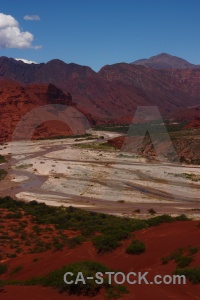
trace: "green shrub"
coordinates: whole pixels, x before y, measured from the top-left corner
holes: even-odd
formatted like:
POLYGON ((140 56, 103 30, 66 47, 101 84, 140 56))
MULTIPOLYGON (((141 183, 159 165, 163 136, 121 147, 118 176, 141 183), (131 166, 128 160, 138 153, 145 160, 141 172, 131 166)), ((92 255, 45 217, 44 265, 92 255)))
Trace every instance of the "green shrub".
POLYGON ((127 288, 125 286, 121 285, 116 285, 114 286, 107 286, 106 289, 107 295, 107 299, 116 299, 120 298, 123 294, 128 294, 129 292, 127 288))
POLYGON ((35 225, 32 227, 32 229, 37 235, 41 235, 39 234, 43 231, 42 230, 39 226, 35 225))
POLYGON ((115 239, 119 240, 119 241, 127 239, 130 235, 130 231, 127 229, 125 229, 117 227, 115 228, 107 228, 104 230, 103 231, 104 234, 107 235, 115 237, 115 239))
POLYGON ((5 157, 1 155, 0 156, 0 164, 7 162, 6 161, 5 157))
POLYGON ((184 275, 188 280, 194 284, 199 284, 200 282, 200 268, 198 267, 194 268, 176 269, 174 273, 176 275, 184 275))
POLYGON ((95 247, 98 251, 98 253, 101 253, 113 251, 115 249, 120 246, 120 242, 119 241, 115 236, 109 235, 101 235, 93 238, 93 243, 95 247))
POLYGON ((192 262, 193 258, 190 256, 185 255, 183 256, 182 256, 177 259, 174 260, 178 263, 177 264, 178 268, 184 268, 188 266, 190 266, 188 265, 192 262))
POLYGON ((176 219, 174 220, 179 221, 187 221, 190 219, 184 214, 181 215, 174 218, 176 219))
POLYGON ((8 266, 6 264, 0 263, 0 275, 1 275, 7 272, 8 266))
POLYGON ((162 263, 163 265, 168 263, 169 261, 174 260, 177 262, 179 261, 183 253, 183 249, 180 248, 171 254, 167 256, 161 258, 162 263))
POLYGON ((184 248, 180 248, 178 249, 174 252, 168 256, 161 258, 162 264, 166 264, 170 261, 173 260, 177 263, 177 267, 180 268, 184 268, 188 266, 193 260, 194 259, 193 256, 198 250, 198 248, 196 247, 189 247, 185 249, 184 248), (186 249, 188 254, 183 255, 186 251, 186 249))
POLYGON ((38 260, 38 258, 36 256, 33 260, 33 262, 37 262, 38 260))
POLYGON ((187 161, 184 156, 181 156, 180 159, 181 164, 182 163, 187 162, 187 161))
POLYGON ((110 284, 108 284, 108 278, 104 277, 103 283, 99 284, 95 282, 96 278, 96 273, 99 272, 104 273, 114 271, 109 268, 101 263, 90 261, 83 261, 70 264, 52 272, 44 276, 35 277, 29 280, 22 281, 18 280, 8 280, 4 282, 7 285, 17 285, 32 286, 36 285, 49 286, 56 288, 60 293, 66 293, 70 296, 71 295, 86 296, 91 297, 97 295, 100 290, 104 288, 106 293, 107 299, 118 298, 123 294, 128 293, 128 291, 126 287, 122 285, 118 286, 110 284), (75 281, 69 285, 64 282, 64 276, 67 272, 71 272, 73 275, 65 279, 75 281), (85 282, 81 281, 75 282, 78 274, 78 273, 82 272, 85 282), (91 276, 94 279, 86 279, 91 276))
POLYGON ((10 258, 16 258, 17 256, 17 254, 15 253, 10 253, 12 254, 7 254, 7 257, 10 258))
POLYGON ((67 292, 70 294, 93 296, 97 294, 101 287, 101 286, 96 284, 93 280, 89 280, 88 279, 87 284, 83 284, 83 282, 79 282, 78 284, 73 283, 75 284, 66 285, 63 280, 63 277, 66 272, 73 272, 73 276, 69 279, 75 281, 78 274, 78 272, 82 272, 84 278, 90 277, 94 277, 95 273, 98 272, 102 271, 104 272, 108 270, 106 267, 101 264, 92 262, 90 261, 84 261, 86 262, 81 262, 72 264, 62 268, 62 269, 54 271, 48 275, 47 276, 47 277, 43 279, 43 285, 48 286, 52 286, 56 288, 61 292, 67 292))
POLYGON ((13 275, 17 273, 23 269, 23 266, 19 265, 21 266, 18 266, 10 272, 10 275, 13 275))
POLYGON ((56 240, 53 242, 53 246, 56 251, 62 250, 64 246, 64 243, 62 243, 58 240, 56 240))
POLYGON ((152 208, 147 211, 152 215, 156 214, 156 211, 152 208))
POLYGON ((189 247, 188 250, 191 255, 193 255, 197 253, 199 249, 198 247, 189 247))
MULTIPOLYGON (((2 180, 6 177, 7 173, 7 171, 3 169, 0 169, 0 180, 2 180)), ((1 162, 0 161, 0 163, 1 163, 1 162)))
POLYGON ((5 215, 5 218, 8 219, 19 219, 23 217, 21 216, 23 216, 21 212, 17 212, 13 213, 9 213, 5 215))
MULTIPOLYGON (((9 209, 12 213, 8 214, 7 218, 19 218, 24 215, 26 216, 31 215, 36 225, 33 229, 39 234, 40 230, 37 225, 53 224, 57 230, 74 230, 79 232, 82 237, 92 238, 97 233, 101 234, 102 237, 95 237, 93 242, 99 252, 111 251, 120 245, 122 240, 127 238, 135 231, 152 226, 156 226, 165 222, 173 222, 179 220, 166 215, 159 216, 145 220, 140 220, 124 217, 120 217, 98 213, 85 211, 77 208, 71 207, 66 208, 64 207, 52 207, 48 206, 44 203, 39 203, 35 200, 28 203, 13 200, 11 197, 0 198, 0 208, 4 208, 9 209)), ((72 247, 81 243, 83 241, 78 238, 75 238, 68 242, 72 244, 72 247)), ((34 248, 34 253, 43 251, 47 247, 45 246, 34 248)), ((31 238, 30 234, 28 238, 31 238)))
POLYGON ((166 215, 157 216, 153 218, 151 218, 146 221, 149 226, 157 226, 163 223, 170 223, 174 221, 174 220, 171 216, 164 214, 166 215))
POLYGON ((144 243, 139 240, 133 240, 130 244, 126 249, 126 253, 131 254, 138 255, 143 253, 144 251, 145 253, 146 248, 144 243))
POLYGON ((171 260, 173 260, 174 258, 175 262, 178 262, 181 257, 183 254, 184 249, 182 248, 180 248, 178 249, 170 255, 171 260))
POLYGON ((165 256, 167 257, 163 257, 161 258, 162 264, 167 264, 171 259, 171 257, 169 256, 165 256))
MULTIPOLYGON (((189 256, 188 254, 184 255, 183 256, 184 250, 183 248, 179 248, 177 251, 172 254, 171 255, 171 259, 174 259, 177 264, 177 267, 180 268, 184 268, 188 266, 189 266, 189 264, 193 261, 193 257, 189 252, 189 256)), ((185 250, 186 252, 186 249, 185 250)))
POLYGON ((75 247, 80 245, 86 240, 83 236, 79 235, 79 236, 74 237, 67 240, 67 245, 71 248, 75 248, 75 247))
POLYGON ((4 292, 4 284, 2 280, 0 280, 0 293, 4 292))

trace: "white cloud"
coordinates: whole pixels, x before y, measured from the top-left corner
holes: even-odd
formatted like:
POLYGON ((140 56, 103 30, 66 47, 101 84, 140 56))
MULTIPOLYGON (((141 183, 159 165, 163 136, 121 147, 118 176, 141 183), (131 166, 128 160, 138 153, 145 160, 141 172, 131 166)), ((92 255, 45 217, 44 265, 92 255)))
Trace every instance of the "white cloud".
POLYGON ((24 20, 29 21, 39 21, 40 20, 40 16, 38 15, 26 15, 25 17, 24 15, 24 20))
POLYGON ((24 31, 26 32, 20 30, 19 24, 15 18, 10 15, 6 15, 2 13, 0 13, 0 48, 17 48, 21 49, 26 48, 31 48, 38 49, 42 47, 40 46, 33 46, 32 43, 34 39, 34 35, 27 31, 24 31))
POLYGON ((28 60, 26 59, 19 58, 15 58, 15 60, 25 62, 23 63, 29 64, 33 64, 31 63, 36 64, 37 64, 37 62, 28 60))

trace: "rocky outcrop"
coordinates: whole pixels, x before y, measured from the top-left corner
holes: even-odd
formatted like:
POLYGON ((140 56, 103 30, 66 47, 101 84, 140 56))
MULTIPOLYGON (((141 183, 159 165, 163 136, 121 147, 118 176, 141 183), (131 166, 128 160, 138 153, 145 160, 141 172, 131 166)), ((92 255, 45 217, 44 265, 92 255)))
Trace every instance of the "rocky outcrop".
MULTIPOLYGON (((76 126, 70 128, 72 121, 67 120, 72 116, 76 117, 76 114, 80 114, 72 101, 72 97, 70 93, 65 94, 62 91, 52 84, 34 84, 23 86, 15 82, 6 80, 2 80, 0 83, 0 137, 1 141, 5 141, 12 140, 14 132, 20 123, 21 138, 23 138, 23 133, 27 132, 28 135, 33 134, 33 138, 41 138, 55 136, 77 134, 82 134, 86 132, 82 121, 78 122, 76 120, 76 126), (25 121, 26 114, 27 116, 25 121)), ((31 138, 30 136, 26 136, 27 138, 31 138)))

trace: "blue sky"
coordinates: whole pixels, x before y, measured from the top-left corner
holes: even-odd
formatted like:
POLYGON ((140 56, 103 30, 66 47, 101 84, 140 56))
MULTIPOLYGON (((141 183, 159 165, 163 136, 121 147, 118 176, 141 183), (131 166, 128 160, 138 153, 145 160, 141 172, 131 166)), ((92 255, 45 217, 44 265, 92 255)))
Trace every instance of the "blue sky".
POLYGON ((56 58, 60 59, 68 63, 73 62, 83 65, 87 65, 97 71, 105 64, 111 64, 119 62, 130 62, 142 58, 146 58, 164 52, 181 57, 193 63, 200 64, 200 0, 106 0, 36 0, 32 1, 22 0, 0 0, 0 20, 0 56, 6 56, 16 58, 22 58, 39 62, 44 62, 56 58), (10 40, 8 44, 3 43, 5 36, 5 32, 1 35, 2 28, 1 17, 5 15, 11 15, 18 23, 18 31, 23 32, 27 31, 32 35, 25 38, 29 39, 28 45, 20 46, 16 40, 16 47, 10 40), (41 20, 33 21, 28 21, 23 18, 27 16, 38 15, 41 20), (34 41, 29 41, 34 37, 34 41))

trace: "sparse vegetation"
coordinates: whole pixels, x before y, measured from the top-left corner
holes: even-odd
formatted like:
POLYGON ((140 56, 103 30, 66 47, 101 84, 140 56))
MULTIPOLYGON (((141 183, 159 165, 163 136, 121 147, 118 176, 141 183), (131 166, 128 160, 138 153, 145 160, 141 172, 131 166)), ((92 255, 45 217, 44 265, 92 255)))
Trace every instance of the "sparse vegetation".
POLYGON ((77 147, 85 149, 103 150, 116 150, 116 148, 112 145, 106 142, 102 143, 85 143, 74 145, 77 147))
POLYGON ((4 179, 6 177, 7 173, 7 171, 3 169, 0 169, 0 181, 4 179))
POLYGON ((174 175, 176 177, 184 178, 189 180, 194 181, 196 182, 200 180, 200 175, 185 173, 180 173, 180 174, 178 173, 176 174, 168 173, 174 175))
POLYGON ((145 252, 146 248, 145 244, 139 240, 135 239, 135 241, 134 239, 126 249, 126 253, 130 254, 137 255, 141 254, 145 252))
POLYGON ((0 280, 0 293, 3 293, 4 291, 4 285, 2 280, 0 280))
POLYGON ((27 169, 33 167, 33 164, 21 164, 23 165, 19 165, 14 168, 21 170, 19 169, 27 169))
POLYGON ((200 269, 199 267, 196 267, 192 268, 186 268, 182 269, 180 268, 175 270, 174 274, 177 275, 184 275, 188 280, 194 284, 199 284, 200 282, 200 269))
POLYGON ((108 299, 119 298, 123 294, 128 292, 125 286, 121 286, 118 288, 117 286, 108 284, 106 277, 101 285, 95 282, 96 277, 95 276, 97 272, 101 272, 104 274, 105 272, 114 271, 109 268, 101 263, 90 261, 83 261, 70 264, 52 272, 45 276, 35 277, 29 280, 23 281, 5 281, 5 284, 10 285, 27 285, 32 286, 36 285, 49 286, 56 288, 60 293, 66 293, 70 296, 71 295, 86 296, 91 297, 97 295, 101 289, 105 289, 108 299), (71 281, 72 279, 73 283, 71 284, 66 284, 63 279, 65 273, 71 272, 73 275, 66 279, 71 281), (76 279, 80 271, 82 272, 85 282, 81 280, 76 282, 76 279), (88 280, 87 277, 92 277, 93 279, 88 280))
POLYGON ((10 274, 11 276, 17 273, 23 269, 23 266, 19 265, 21 266, 18 266, 11 271, 10 274))
POLYGON ((22 218, 22 213, 19 211, 18 211, 14 213, 9 213, 5 215, 5 218, 8 219, 18 219, 22 218))
POLYGON ((194 254, 196 254, 198 250, 198 247, 189 247, 185 249, 184 248, 180 248, 176 250, 176 251, 169 255, 165 257, 161 258, 162 264, 166 264, 170 261, 173 260, 177 263, 177 267, 180 268, 184 268, 190 265, 194 258, 194 254))
POLYGON ((125 134, 127 133, 130 126, 129 124, 123 124, 119 125, 115 124, 109 124, 111 125, 107 124, 109 125, 99 125, 94 127, 94 130, 99 131, 105 131, 114 132, 125 133, 125 134))
POLYGON ((168 120, 165 120, 165 124, 160 124, 158 120, 155 120, 144 123, 132 124, 113 124, 99 125, 94 127, 95 130, 100 131, 104 131, 117 132, 126 134, 129 133, 129 135, 139 135, 144 132, 144 128, 151 126, 151 132, 155 131, 155 134, 158 133, 158 124, 159 126, 159 132, 162 132, 162 128, 166 128, 169 133, 179 132, 184 129, 184 127, 186 124, 186 122, 182 122, 175 124, 170 124, 168 120))
POLYGON ((93 237, 93 243, 95 247, 98 251, 98 253, 101 253, 113 251, 115 249, 120 246, 121 243, 120 242, 115 236, 109 235, 102 235, 98 236, 97 235, 94 239, 93 237))
POLYGON ((67 136, 63 135, 55 136, 52 137, 38 138, 38 140, 47 140, 62 139, 68 139, 70 138, 72 139, 85 138, 93 136, 90 134, 85 133, 87 134, 77 135, 65 135, 67 136))
POLYGON ((187 216, 184 214, 182 214, 180 215, 176 217, 175 216, 176 221, 188 221, 189 220, 187 216))
POLYGON ((191 163, 196 165, 200 165, 200 159, 191 159, 191 163))
POLYGON ((123 241, 128 238, 135 231, 145 228, 158 225, 164 222, 173 222, 179 220, 187 220, 186 216, 182 216, 174 218, 167 215, 153 217, 147 220, 140 220, 132 218, 120 217, 93 212, 89 212, 73 207, 50 207, 43 203, 38 203, 37 201, 33 201, 26 203, 20 201, 16 201, 9 197, 0 198, 0 210, 4 209, 3 219, 9 218, 11 220, 10 229, 13 234, 0 234, 1 241, 9 241, 10 247, 7 257, 16 257, 22 250, 31 253, 40 253, 51 249, 59 251, 63 249, 66 245, 71 248, 75 247, 88 240, 92 241, 98 253, 102 253, 113 250, 120 246, 123 241), (77 236, 68 238, 61 232, 65 230, 73 230, 77 232, 77 236), (31 222, 29 225, 31 232, 26 232, 27 222, 24 218, 31 215, 31 222), (47 232, 53 232, 54 236, 48 237, 47 232), (18 226, 14 225, 15 219, 19 219, 18 226), (13 242, 13 235, 15 235, 15 242, 13 242))
POLYGON ((149 226, 157 226, 163 223, 170 223, 176 221, 187 221, 189 220, 184 214, 176 217, 172 217, 168 215, 165 214, 165 215, 158 216, 151 218, 146 221, 149 226))
POLYGON ((140 209, 136 209, 135 211, 134 209, 134 213, 140 213, 142 211, 140 209))
POLYGON ((189 253, 193 255, 197 253, 199 249, 198 247, 189 247, 188 249, 189 253))
POLYGON ((0 156, 0 164, 7 162, 6 161, 5 157, 1 155, 0 156))
POLYGON ((33 262, 38 262, 38 258, 36 256, 33 260, 33 262))
POLYGON ((8 268, 8 266, 6 264, 2 263, 0 263, 0 275, 1 275, 7 272, 8 268))
POLYGON ((152 215, 156 214, 156 211, 152 208, 147 211, 152 215))
POLYGON ((183 268, 187 267, 192 261, 194 259, 190 256, 185 255, 183 256, 178 257, 180 258, 175 259, 175 260, 177 264, 178 268, 183 268))
POLYGON ((67 240, 67 245, 71 248, 76 248, 74 247, 81 245, 85 240, 86 242, 86 238, 82 237, 84 236, 79 235, 79 236, 74 237, 67 240))

